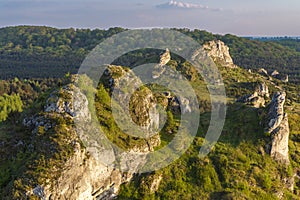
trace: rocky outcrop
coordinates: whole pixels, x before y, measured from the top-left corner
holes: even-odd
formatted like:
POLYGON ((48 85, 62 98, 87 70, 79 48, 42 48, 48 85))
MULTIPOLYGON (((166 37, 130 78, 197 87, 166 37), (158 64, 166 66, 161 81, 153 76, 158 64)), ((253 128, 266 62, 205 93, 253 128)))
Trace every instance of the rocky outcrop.
POLYGON ((288 81, 289 83, 289 76, 287 75, 281 74, 276 70, 275 70, 270 74, 269 75, 268 71, 263 68, 260 68, 258 71, 258 73, 267 78, 269 79, 267 80, 273 80, 273 78, 280 80, 283 82, 287 83, 288 81))
POLYGON ((154 67, 154 69, 152 73, 152 78, 155 79, 159 78, 165 71, 166 70, 164 66, 171 60, 171 56, 168 47, 164 53, 160 55, 160 59, 159 64, 154 67))
POLYGON ((160 56, 160 60, 159 65, 162 66, 166 65, 171 59, 171 57, 170 52, 168 48, 166 48, 166 51, 162 54, 160 56))
MULTIPOLYGON (((56 180, 49 180, 42 185, 37 186, 27 193, 28 196, 33 194, 41 199, 99 199, 99 196, 109 199, 114 196, 117 192, 121 183, 128 180, 126 176, 112 166, 108 166, 100 162, 90 155, 89 149, 85 149, 77 140, 73 140, 74 152, 64 165, 59 176, 56 180)), ((68 85, 63 87, 58 91, 53 92, 49 97, 45 106, 43 115, 32 117, 24 120, 23 124, 33 128, 33 134, 36 134, 38 127, 42 126, 48 128, 46 131, 51 129, 57 125, 46 116, 53 116, 51 117, 61 116, 75 121, 78 120, 85 123, 91 120, 91 115, 88 108, 88 99, 81 93, 79 88, 75 87, 72 83, 68 85)), ((70 134, 77 132, 78 135, 80 131, 74 127, 68 127, 70 134)), ((79 137, 74 133, 72 136, 73 139, 79 137)))
POLYGON ((289 76, 287 75, 281 74, 276 70, 274 70, 271 74, 271 76, 277 79, 281 80, 281 81, 286 83, 289 82, 289 76))
POLYGON ((275 93, 270 104, 270 106, 268 114, 268 123, 266 129, 267 132, 271 133, 277 128, 278 128, 282 121, 285 115, 284 110, 284 105, 286 98, 286 93, 284 92, 279 92, 275 93))
MULTIPOLYGON (((116 196, 121 184, 130 180, 133 174, 138 170, 138 166, 146 159, 147 153, 154 150, 153 147, 160 145, 160 136, 156 134, 148 139, 144 146, 137 146, 118 156, 122 171, 113 164, 109 165, 108 163, 112 163, 116 158, 115 151, 101 144, 101 134, 96 131, 91 122, 92 118, 88 106, 89 103, 86 97, 80 90, 80 89, 72 84, 70 84, 50 94, 44 109, 44 114, 28 118, 24 120, 23 124, 32 128, 34 135, 38 132, 40 126, 47 127, 47 131, 55 127, 57 125, 46 116, 59 116, 72 121, 77 125, 68 127, 69 133, 72 133, 74 152, 64 165, 64 167, 56 180, 48 180, 44 184, 36 186, 27 192, 28 196, 33 195, 37 196, 42 199, 111 199, 116 196), (87 146, 83 147, 79 141, 78 136, 87 146), (96 138, 86 138, 92 136, 91 132, 95 133, 96 138), (98 158, 104 154, 107 158, 98 158), (104 160, 108 162, 101 162, 104 160)), ((154 109, 155 107, 151 91, 146 90, 142 92, 146 95, 141 104, 134 110, 140 115, 136 122, 148 128, 157 125, 158 116, 154 109)), ((124 80, 120 80, 115 74, 109 78, 112 87, 118 85, 122 85, 124 80)), ((130 98, 123 94, 117 93, 126 99, 130 98)), ((125 73, 125 71, 118 68, 120 73, 125 73)), ((136 101, 133 97, 133 103, 138 103, 141 101, 136 101)), ((131 84, 138 84, 135 80, 131 84)))
POLYGON ((286 113, 281 123, 272 133, 272 140, 270 152, 271 157, 280 162, 287 164, 289 164, 289 159, 288 155, 289 151, 288 147, 289 135, 289 128, 288 117, 286 113))
POLYGON ((82 120, 89 120, 91 117, 88 107, 88 102, 84 94, 81 93, 79 88, 74 86, 73 84, 68 84, 60 89, 59 91, 56 91, 51 94, 50 95, 46 102, 45 106, 44 111, 49 113, 53 112, 59 114, 65 115, 67 114, 72 117, 82 120))
POLYGON ((281 163, 288 164, 289 164, 289 156, 288 152, 289 152, 288 146, 289 136, 289 129, 288 116, 284 111, 284 105, 286 98, 286 93, 284 92, 278 92, 274 94, 272 101, 269 106, 269 108, 267 120, 267 124, 265 129, 271 136, 271 142, 269 150, 271 157, 275 160, 281 163))
POLYGON ((267 87, 266 83, 260 83, 257 87, 255 92, 257 92, 257 95, 263 97, 269 98, 270 97, 268 85, 267 87))
POLYGON ((45 186, 45 193, 46 199, 101 199, 100 196, 108 198, 115 196, 119 189, 120 184, 125 181, 121 172, 111 167, 106 166, 100 163, 92 157, 88 157, 88 153, 85 151, 77 151, 68 161, 65 166, 65 168, 59 178, 55 181, 53 185, 49 185, 45 186))
MULTIPOLYGON (((134 126, 133 122, 139 125, 144 131, 148 131, 152 133, 156 133, 159 128, 159 113, 156 109, 156 101, 154 96, 152 92, 147 87, 143 87, 142 81, 131 71, 126 71, 123 67, 119 66, 109 66, 105 72, 104 82, 108 81, 111 92, 112 90, 112 95, 113 99, 117 101, 118 106, 114 106, 120 114, 114 117, 119 121, 126 119, 127 122, 131 122, 133 123, 129 123, 123 124, 129 130, 134 126), (124 117, 124 119, 120 118, 124 117)), ((133 132, 139 132, 138 130, 133 132)))
POLYGON ((203 45, 204 50, 207 51, 209 57, 210 56, 213 60, 214 62, 220 64, 220 65, 232 68, 236 68, 237 66, 234 64, 229 52, 229 47, 224 44, 224 42, 223 42, 219 40, 215 41, 210 41, 207 43, 203 45))
POLYGON ((273 77, 279 75, 279 72, 276 70, 275 70, 271 73, 271 77, 272 75, 273 77))
POLYGON ((261 67, 258 71, 258 73, 266 77, 269 77, 269 75, 266 69, 262 68, 261 67))
POLYGON ((244 103, 248 105, 250 105, 256 108, 264 107, 265 105, 265 98, 269 98, 269 91, 268 86, 264 83, 260 83, 256 88, 254 93, 249 95, 244 95, 246 96, 240 97, 237 101, 237 102, 244 103))

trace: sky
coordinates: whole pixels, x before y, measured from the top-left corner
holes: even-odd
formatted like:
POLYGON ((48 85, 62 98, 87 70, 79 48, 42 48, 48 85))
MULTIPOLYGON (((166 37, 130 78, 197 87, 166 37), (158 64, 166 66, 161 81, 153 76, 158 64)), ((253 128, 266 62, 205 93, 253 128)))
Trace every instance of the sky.
POLYGON ((112 27, 134 28, 173 27, 206 30, 213 33, 224 34, 228 33, 243 36, 300 36, 300 0, 193 0, 145 0, 141 1, 135 0, 111 0, 107 1, 101 0, 0 0, 0 27, 20 25, 42 25, 60 28, 95 28, 106 29, 112 27))

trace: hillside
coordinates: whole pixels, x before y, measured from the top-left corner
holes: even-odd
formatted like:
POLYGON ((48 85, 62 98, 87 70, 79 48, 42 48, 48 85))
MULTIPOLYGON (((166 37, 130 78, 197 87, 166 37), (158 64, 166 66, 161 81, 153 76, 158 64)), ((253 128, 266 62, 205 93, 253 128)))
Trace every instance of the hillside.
MULTIPOLYGON (((194 88, 200 105, 200 120, 197 134, 192 143, 180 158, 166 167, 151 173, 138 174, 133 171, 123 172, 118 169, 122 167, 122 159, 131 159, 127 164, 135 170, 136 160, 143 163, 145 156, 137 159, 118 151, 125 150, 145 155, 165 147, 178 133, 182 110, 178 104, 178 100, 167 88, 152 84, 139 87, 130 98, 131 86, 126 91, 117 89, 129 81, 135 88, 140 82, 128 68, 145 61, 139 59, 139 52, 144 57, 150 56, 151 60, 156 61, 160 59, 157 51, 145 50, 132 54, 130 58, 125 60, 121 58, 108 67, 98 84, 97 91, 90 91, 91 80, 85 76, 77 77, 65 75, 60 79, 1 80, 1 96, 5 93, 10 96, 18 94, 23 103, 23 110, 12 110, 6 119, 0 122, 0 144, 1 150, 0 173, 0 196, 4 199, 87 199, 110 199, 118 195, 117 199, 300 199, 300 158, 299 154, 300 142, 300 107, 299 86, 291 83, 287 83, 261 75, 255 70, 249 71, 235 65, 237 58, 222 60, 230 55, 224 43, 218 41, 204 42, 218 37, 227 38, 230 44, 241 51, 247 51, 242 44, 251 43, 270 49, 277 46, 273 44, 255 43, 232 36, 214 36, 206 32, 188 31, 188 34, 194 34, 211 52, 220 51, 217 55, 213 53, 209 54, 216 64, 224 80, 228 101, 225 125, 220 138, 208 156, 200 159, 199 154, 210 121, 212 107, 204 81, 189 63, 171 54, 171 59, 167 65, 183 74, 194 88), (111 105, 113 89, 123 100, 116 105, 121 108, 126 105, 126 101, 130 102, 130 114, 134 122, 153 131, 163 115, 161 108, 166 112, 166 123, 161 131, 146 139, 126 134, 121 130, 113 119, 113 111, 111 105), (94 116, 97 120, 109 141, 115 144, 113 153, 106 152, 108 161, 118 156, 119 166, 105 166, 93 158, 94 153, 103 153, 105 144, 100 147, 94 144, 103 140, 91 126, 94 116), (90 101, 95 102, 96 113, 90 113, 90 101), (89 135, 93 140, 92 144, 84 137, 80 137, 86 133, 95 133, 89 135), (73 84, 74 80, 78 80, 78 84, 73 84), (241 39, 241 44, 234 44, 241 39), (96 151, 93 147, 99 147, 96 151)), ((54 51, 53 57, 64 55, 68 51, 56 52, 59 47, 50 45, 46 42, 41 52, 54 51)), ((27 46, 22 46, 22 59, 31 59, 27 46)), ((173 148, 180 148, 187 138, 183 137, 174 144, 173 148)), ((70 41, 71 51, 79 51, 79 43, 70 41)), ((56 33, 56 29, 35 27, 32 31, 52 31, 56 33)), ((9 54, 17 55, 6 48, 4 58, 9 54)), ((189 102, 184 107, 188 113, 189 102)), ((86 51, 94 48, 92 43, 86 51)), ((95 30, 93 34, 86 30, 91 35, 101 31, 95 30)), ((10 28, 13 34, 15 28, 10 28)), ((19 27, 20 30, 29 28, 19 27)), ((57 39, 62 36, 58 34, 57 39)))
MULTIPOLYGON (((112 28, 108 30, 72 29, 58 29, 47 27, 25 26, 18 26, 16 27, 0 28, 0 68, 1 72, 0 79, 7 79, 16 77, 23 78, 58 78, 63 77, 67 72, 76 73, 86 54, 104 39, 126 30, 121 28, 112 28)), ((290 75, 290 82, 299 83, 300 53, 292 48, 288 48, 293 44, 287 45, 276 42, 269 42, 255 41, 230 35, 214 35, 205 31, 182 29, 175 29, 195 39, 201 44, 208 41, 217 39, 221 40, 230 47, 230 52, 235 63, 245 69, 255 69, 264 68, 271 74, 275 69, 280 73, 290 75)))

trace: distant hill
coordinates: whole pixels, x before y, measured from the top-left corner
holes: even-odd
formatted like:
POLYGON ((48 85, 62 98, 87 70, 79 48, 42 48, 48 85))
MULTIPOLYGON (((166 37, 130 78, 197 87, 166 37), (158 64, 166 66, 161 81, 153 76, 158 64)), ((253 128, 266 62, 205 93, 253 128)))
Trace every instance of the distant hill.
POLYGON ((249 39, 255 40, 262 41, 274 42, 290 48, 296 50, 298 52, 300 52, 300 36, 296 37, 254 37, 250 37, 249 39))
MULTIPOLYGON (((42 78, 61 77, 68 73, 76 73, 86 54, 104 39, 126 30, 122 28, 111 28, 107 30, 102 30, 96 29, 92 30, 88 29, 58 29, 49 27, 29 26, 19 26, 15 27, 0 28, 0 68, 1 72, 0 79, 8 79, 16 77, 23 78, 42 78)), ((243 38, 232 35, 214 35, 208 32, 199 30, 179 29, 174 29, 184 33, 192 37, 201 44, 207 41, 218 39, 222 40, 227 45, 230 47, 230 52, 235 63, 240 66, 247 69, 249 68, 253 69, 264 68, 270 72, 276 70, 284 74, 289 74, 291 82, 300 83, 300 63, 299 40, 293 40, 259 41, 253 39, 243 38)))

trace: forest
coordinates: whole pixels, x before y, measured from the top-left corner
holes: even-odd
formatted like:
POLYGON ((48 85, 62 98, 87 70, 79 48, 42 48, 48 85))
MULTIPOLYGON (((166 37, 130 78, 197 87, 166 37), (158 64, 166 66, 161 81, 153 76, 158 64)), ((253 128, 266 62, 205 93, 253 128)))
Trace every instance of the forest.
MULTIPOLYGON (((72 28, 66 29, 57 29, 49 27, 29 26, 19 26, 15 27, 0 28, 0 68, 1 72, 0 79, 8 79, 16 77, 21 78, 61 78, 67 73, 76 73, 86 55, 98 44, 105 39, 115 34, 125 31, 126 29, 117 27, 106 30, 94 29, 76 29, 72 28)), ((272 40, 255 40, 248 38, 243 38, 228 34, 224 35, 215 35, 206 31, 195 29, 196 30, 182 29, 173 29, 183 33, 193 38, 201 44, 211 40, 220 39, 231 48, 229 49, 235 63, 245 69, 255 69, 264 68, 270 73, 276 70, 283 74, 290 75, 290 82, 299 83, 300 79, 300 62, 299 41, 290 39, 272 40)))

